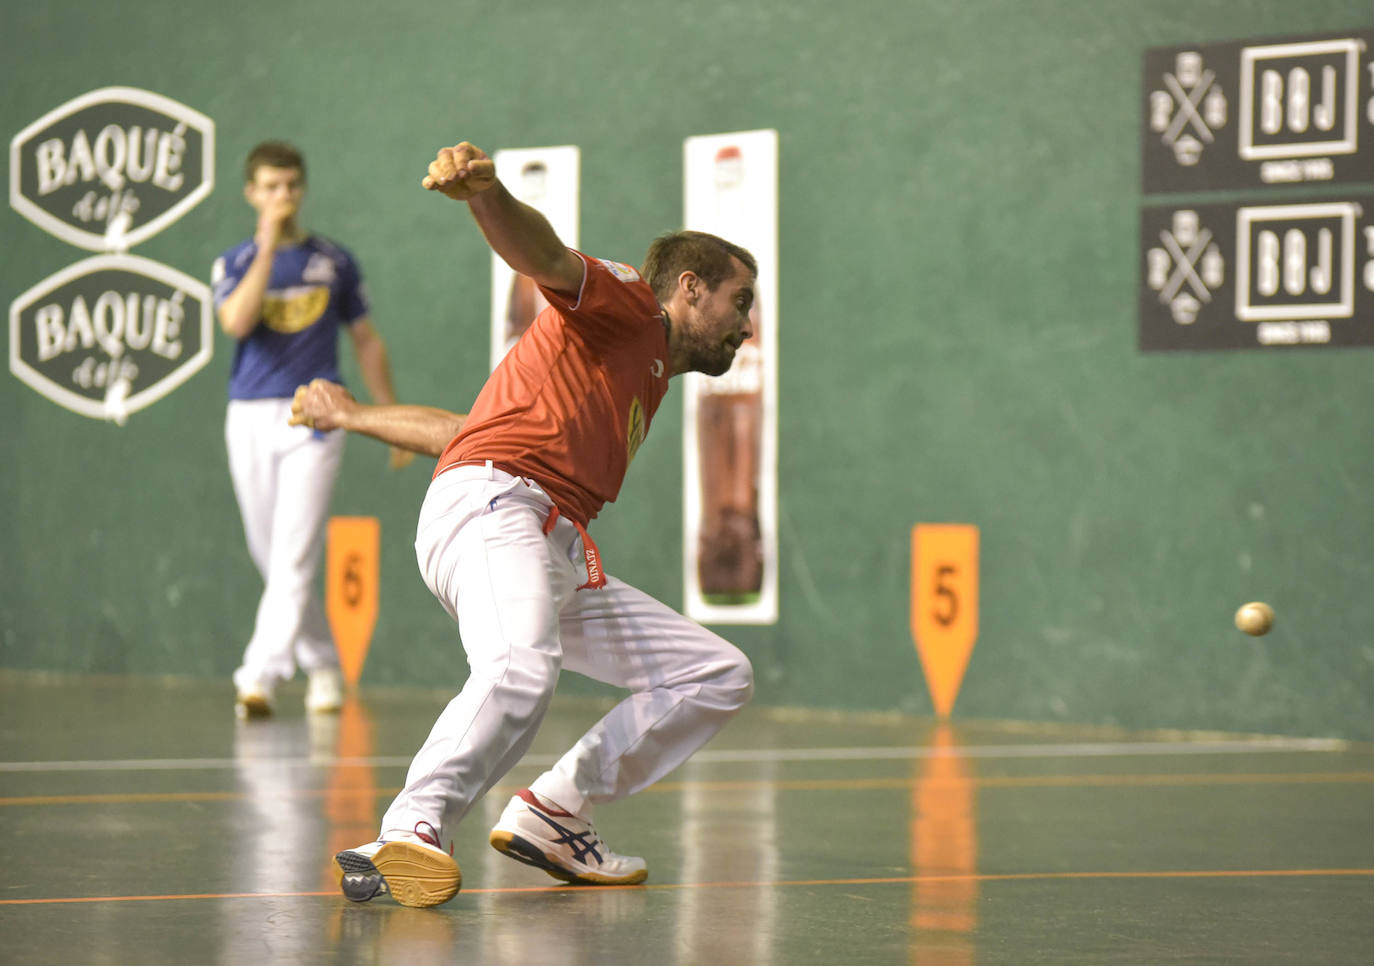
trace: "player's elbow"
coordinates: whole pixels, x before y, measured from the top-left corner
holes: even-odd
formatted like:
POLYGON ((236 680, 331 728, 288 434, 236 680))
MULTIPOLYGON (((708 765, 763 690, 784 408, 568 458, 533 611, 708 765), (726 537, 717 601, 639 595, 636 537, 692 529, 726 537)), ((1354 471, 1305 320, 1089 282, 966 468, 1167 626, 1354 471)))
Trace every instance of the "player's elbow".
POLYGON ((220 328, 229 336, 236 339, 242 339, 251 331, 256 321, 250 317, 241 317, 231 312, 220 312, 219 317, 220 328))
MULTIPOLYGON (((369 379, 369 372, 375 370, 378 365, 385 366, 387 362, 384 343, 368 318, 364 316, 350 324, 347 329, 354 352, 359 362, 364 368, 364 377, 369 379)), ((373 401, 390 401, 375 399, 373 401)))
POLYGON ((439 458, 458 434, 461 429, 466 417, 456 417, 455 419, 435 421, 425 449, 426 454, 435 458, 439 458))
POLYGON ((355 326, 351 331, 354 348, 360 359, 365 359, 380 351, 381 345, 379 337, 367 327, 361 326, 355 326))

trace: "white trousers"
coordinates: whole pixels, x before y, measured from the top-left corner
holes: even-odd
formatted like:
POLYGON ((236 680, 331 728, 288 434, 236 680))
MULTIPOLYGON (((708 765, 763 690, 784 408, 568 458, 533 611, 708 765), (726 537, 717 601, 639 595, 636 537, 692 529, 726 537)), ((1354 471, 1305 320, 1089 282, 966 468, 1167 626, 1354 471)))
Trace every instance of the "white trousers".
POLYGON ((287 425, 292 401, 285 399, 231 400, 226 413, 225 436, 229 467, 250 555, 264 582, 253 631, 240 666, 234 673, 234 684, 241 689, 261 685, 269 688, 293 676, 298 666, 307 672, 337 665, 337 654, 315 582, 323 550, 330 501, 344 446, 344 432, 320 434, 304 427, 287 425))
POLYGON ((616 800, 648 786, 677 767, 712 736, 747 702, 753 691, 752 669, 746 656, 733 645, 638 590, 612 577, 604 588, 577 590, 587 579, 581 540, 573 524, 560 516, 549 534, 542 532, 553 505, 539 486, 484 465, 451 468, 432 482, 421 511, 416 542, 417 558, 426 583, 458 624, 469 667, 468 681, 439 717, 408 771, 405 786, 383 817, 382 832, 410 832, 418 821, 449 829, 525 754, 549 705, 561 668, 631 691, 530 788, 566 809, 589 819, 592 805, 616 800))

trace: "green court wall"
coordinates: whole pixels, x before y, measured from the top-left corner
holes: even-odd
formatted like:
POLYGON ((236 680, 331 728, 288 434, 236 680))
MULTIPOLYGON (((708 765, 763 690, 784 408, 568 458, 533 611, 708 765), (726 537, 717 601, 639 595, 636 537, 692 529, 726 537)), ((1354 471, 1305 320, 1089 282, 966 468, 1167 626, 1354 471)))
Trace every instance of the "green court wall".
MULTIPOLYGON (((49 0, 6 12, 0 117, 8 137, 69 98, 109 84, 140 87, 174 98, 215 120, 217 184, 210 198, 134 252, 206 280, 215 254, 252 232, 238 173, 248 147, 267 136, 298 142, 311 165, 306 222, 359 256, 404 400, 464 410, 482 383, 487 360, 488 252, 464 209, 419 189, 434 149, 466 138, 488 149, 574 143, 582 149, 582 248, 635 264, 654 235, 682 221, 682 139, 695 134, 774 127, 780 142, 780 620, 773 626, 719 628, 753 657, 761 703, 928 714, 931 706, 909 632, 910 528, 918 522, 968 522, 981 528, 981 627, 954 716, 1374 738, 1374 356, 1366 349, 1142 354, 1138 349, 1141 63, 1145 47, 1374 27, 1368 0, 1242 0, 878 2, 638 3, 321 2, 210 4, 49 0), (1248 639, 1231 626, 1233 609, 1251 598, 1272 602, 1279 620, 1269 636, 1248 639)), ((0 477, 0 666, 226 678, 249 633, 258 594, 228 479, 221 428, 232 344, 218 332, 212 362, 172 394, 118 427, 68 413, 7 374, 0 382, 5 467, 0 477)), ((390 473, 380 443, 350 440, 332 511, 381 518, 383 598, 363 684, 460 685, 467 670, 454 627, 420 582, 410 544, 430 465, 390 473)), ((611 572, 681 607, 681 393, 664 402, 620 496, 593 529, 611 572)), ((7 209, 0 215, 5 305, 35 283, 85 256, 7 209)))

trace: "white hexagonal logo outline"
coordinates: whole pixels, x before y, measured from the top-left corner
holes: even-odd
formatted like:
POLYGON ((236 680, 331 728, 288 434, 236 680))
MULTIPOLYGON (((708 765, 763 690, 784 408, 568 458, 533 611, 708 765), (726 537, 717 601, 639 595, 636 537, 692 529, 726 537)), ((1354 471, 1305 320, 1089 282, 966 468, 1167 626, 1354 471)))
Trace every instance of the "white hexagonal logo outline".
POLYGON ((212 294, 208 285, 166 265, 137 255, 112 254, 88 257, 46 278, 17 297, 10 305, 10 370, 14 376, 51 401, 71 411, 91 418, 107 420, 122 424, 127 416, 156 402, 185 382, 209 362, 213 353, 212 294), (30 306, 74 281, 96 272, 111 270, 121 271, 151 279, 188 294, 200 303, 199 333, 200 343, 197 350, 156 381, 135 393, 116 399, 95 400, 69 390, 30 364, 22 355, 22 315, 30 306))
MULTIPOLYGON (((138 88, 112 86, 93 90, 70 100, 48 112, 15 135, 10 144, 10 205, 21 215, 45 231, 72 245, 97 252, 123 252, 157 234, 178 220, 212 192, 214 185, 214 123, 209 117, 166 96, 138 88), (105 231, 95 232, 80 227, 54 213, 24 193, 23 184, 24 148, 33 138, 86 108, 105 103, 131 105, 159 113, 171 121, 197 130, 201 136, 200 182, 166 210, 138 227, 126 227, 133 218, 109 211, 105 231)), ((129 147, 110 137, 102 146, 98 138, 89 164, 104 167, 101 177, 107 187, 126 179, 108 161, 111 153, 123 164, 129 157, 129 147)), ((157 151, 171 154, 170 150, 159 141, 157 151)), ((150 167, 154 164, 145 151, 144 163, 150 167)), ((160 152, 156 164, 162 164, 163 158, 160 152)))

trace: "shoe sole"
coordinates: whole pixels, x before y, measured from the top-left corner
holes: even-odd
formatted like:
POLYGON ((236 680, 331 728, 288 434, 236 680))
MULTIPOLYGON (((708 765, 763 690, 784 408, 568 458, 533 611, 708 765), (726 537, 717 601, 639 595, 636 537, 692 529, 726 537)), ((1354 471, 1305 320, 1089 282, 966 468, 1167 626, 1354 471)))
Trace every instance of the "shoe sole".
POLYGON ((396 902, 409 907, 428 907, 441 904, 453 898, 461 888, 461 872, 456 862, 448 857, 421 846, 406 842, 385 843, 372 858, 357 852, 346 850, 335 855, 332 864, 335 879, 345 897, 354 902, 364 902, 388 892, 396 902))
POLYGON ((582 873, 573 872, 560 865, 534 843, 509 831, 495 829, 490 833, 489 842, 494 849, 517 861, 540 869, 556 879, 573 884, 598 885, 637 885, 647 880, 647 870, 642 870, 625 877, 613 877, 590 872, 582 873))
POLYGON ((258 695, 251 695, 237 699, 237 707, 240 717, 247 718, 263 718, 272 716, 272 707, 270 701, 265 697, 258 695))

